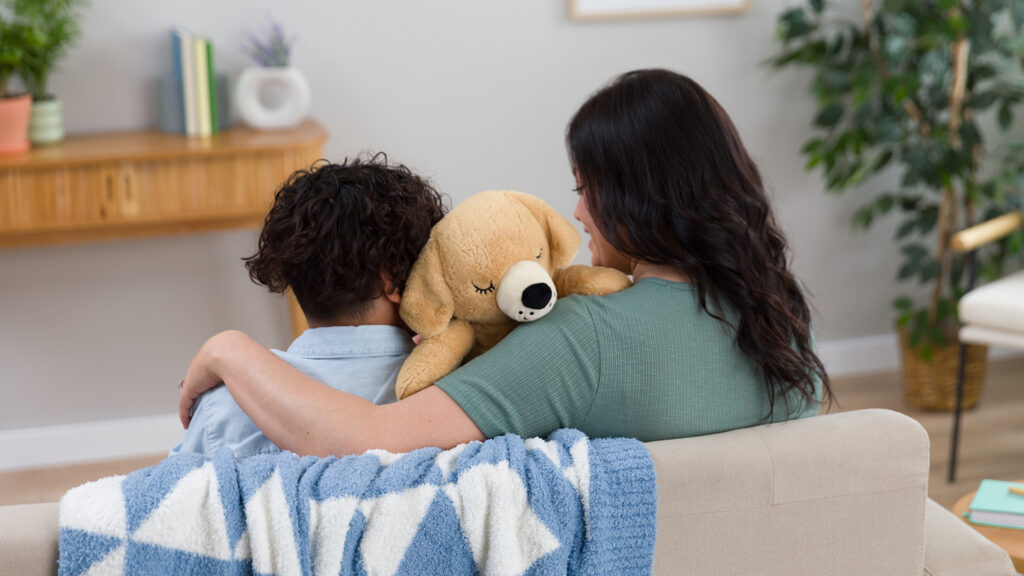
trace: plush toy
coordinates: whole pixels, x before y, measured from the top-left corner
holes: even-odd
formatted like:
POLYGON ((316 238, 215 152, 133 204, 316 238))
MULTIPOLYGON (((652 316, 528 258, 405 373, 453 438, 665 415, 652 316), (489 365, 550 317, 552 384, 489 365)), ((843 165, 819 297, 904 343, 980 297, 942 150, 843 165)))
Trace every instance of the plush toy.
POLYGON ((400 314, 411 330, 424 337, 401 367, 396 385, 397 398, 404 398, 429 386, 458 367, 461 363, 490 349, 520 322, 533 322, 551 311, 558 296, 574 293, 606 295, 631 286, 628 276, 614 269, 585 266, 568 266, 578 250, 581 238, 572 224, 539 198, 515 191, 488 191, 473 196, 454 209, 435 225, 428 240, 412 269, 401 300, 400 314))

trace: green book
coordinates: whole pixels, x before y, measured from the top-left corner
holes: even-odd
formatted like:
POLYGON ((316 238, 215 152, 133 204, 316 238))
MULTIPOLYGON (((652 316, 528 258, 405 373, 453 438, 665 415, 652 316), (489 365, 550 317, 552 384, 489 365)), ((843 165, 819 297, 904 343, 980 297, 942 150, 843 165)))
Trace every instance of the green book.
POLYGON ((1024 529, 1024 495, 1019 495, 1009 491, 1010 486, 1014 486, 1024 489, 1024 484, 1017 484, 1010 482, 986 479, 982 481, 970 505, 967 515, 969 521, 976 524, 1020 529, 1024 529))
POLYGON ((216 74, 214 68, 212 44, 208 40, 204 40, 206 49, 207 63, 208 84, 210 107, 211 132, 215 133, 219 131, 219 113, 217 99, 216 74))

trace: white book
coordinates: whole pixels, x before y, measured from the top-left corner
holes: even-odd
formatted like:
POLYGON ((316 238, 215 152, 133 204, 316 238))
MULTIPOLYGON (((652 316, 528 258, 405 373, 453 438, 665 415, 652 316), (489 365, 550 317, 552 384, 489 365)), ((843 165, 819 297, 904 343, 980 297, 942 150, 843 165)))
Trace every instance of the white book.
POLYGON ((179 27, 176 31, 180 38, 182 73, 182 87, 185 117, 185 133, 189 136, 195 136, 199 134, 197 96, 195 82, 195 44, 192 34, 179 27))

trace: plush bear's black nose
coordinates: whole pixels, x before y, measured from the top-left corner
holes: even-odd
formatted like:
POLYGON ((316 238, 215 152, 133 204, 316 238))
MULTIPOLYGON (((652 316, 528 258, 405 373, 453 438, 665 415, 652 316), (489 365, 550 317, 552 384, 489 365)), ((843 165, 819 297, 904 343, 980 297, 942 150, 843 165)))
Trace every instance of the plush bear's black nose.
POLYGON ((551 299, 552 292, 549 286, 544 283, 536 283, 529 286, 523 291, 521 299, 523 305, 530 309, 539 310, 547 306, 551 299))

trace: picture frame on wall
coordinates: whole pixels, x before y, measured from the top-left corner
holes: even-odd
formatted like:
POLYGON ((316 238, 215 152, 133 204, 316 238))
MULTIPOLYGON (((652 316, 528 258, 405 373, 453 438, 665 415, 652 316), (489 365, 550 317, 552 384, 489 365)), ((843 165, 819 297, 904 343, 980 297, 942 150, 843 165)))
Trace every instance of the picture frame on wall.
POLYGON ((580 20, 646 18, 683 15, 703 15, 741 13, 748 9, 750 0, 570 0, 570 18, 580 20))

